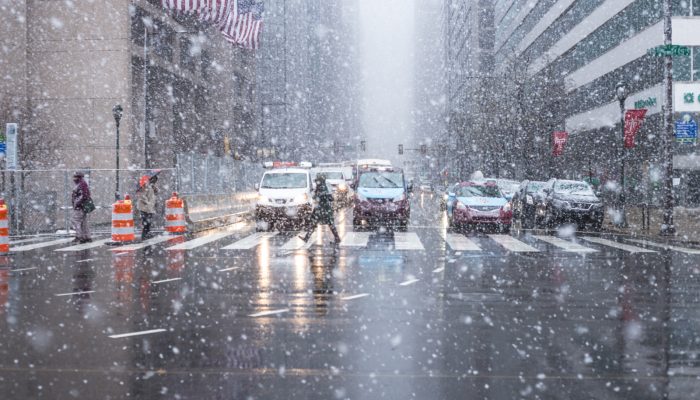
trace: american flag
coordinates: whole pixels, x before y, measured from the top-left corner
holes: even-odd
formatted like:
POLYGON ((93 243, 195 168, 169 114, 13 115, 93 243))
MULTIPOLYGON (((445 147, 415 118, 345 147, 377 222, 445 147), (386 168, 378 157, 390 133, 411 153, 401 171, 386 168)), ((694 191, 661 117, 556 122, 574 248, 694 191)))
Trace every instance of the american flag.
POLYGON ((260 40, 260 34, 262 30, 262 14, 264 10, 263 3, 256 0, 232 0, 235 5, 230 11, 226 19, 222 24, 220 29, 225 39, 230 42, 248 49, 255 49, 259 48, 260 40))
POLYGON ((200 20, 212 23, 217 26, 226 40, 239 46, 249 49, 258 49, 260 42, 260 34, 262 30, 262 14, 264 10, 263 3, 258 0, 161 0, 162 8, 187 13, 193 12, 199 14, 200 20))

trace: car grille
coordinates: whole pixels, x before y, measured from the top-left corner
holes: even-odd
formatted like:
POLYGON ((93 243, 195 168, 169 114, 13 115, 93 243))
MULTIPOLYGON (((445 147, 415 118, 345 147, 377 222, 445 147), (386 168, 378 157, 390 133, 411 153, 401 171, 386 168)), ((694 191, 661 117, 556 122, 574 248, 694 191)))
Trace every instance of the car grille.
POLYGON ((370 203, 375 204, 379 204, 390 203, 391 201, 391 199, 385 199, 375 198, 371 198, 373 199, 368 199, 370 203))
POLYGON ((479 211, 492 211, 497 210, 501 208, 500 206, 469 206, 471 209, 479 211))
POLYGON ((572 208, 579 209, 587 210, 591 208, 592 205, 591 204, 583 203, 574 203, 572 202, 571 204, 572 208))

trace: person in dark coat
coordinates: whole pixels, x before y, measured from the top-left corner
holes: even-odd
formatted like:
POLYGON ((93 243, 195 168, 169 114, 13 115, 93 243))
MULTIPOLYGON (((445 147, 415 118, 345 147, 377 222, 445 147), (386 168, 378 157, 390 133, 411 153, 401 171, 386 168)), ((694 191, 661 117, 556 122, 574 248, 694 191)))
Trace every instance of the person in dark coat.
POLYGON ((86 204, 91 198, 90 190, 82 172, 76 172, 73 176, 73 182, 75 183, 75 187, 72 193, 73 219, 73 226, 75 233, 75 237, 74 242, 84 243, 91 242, 91 241, 87 218, 88 214, 84 208, 86 204))
POLYGON ((334 222, 333 198, 326 184, 325 176, 321 175, 317 175, 315 182, 316 182, 316 187, 314 193, 314 199, 318 202, 312 213, 310 222, 305 236, 301 237, 306 243, 318 224, 328 225, 334 236, 335 244, 337 244, 341 241, 334 222))

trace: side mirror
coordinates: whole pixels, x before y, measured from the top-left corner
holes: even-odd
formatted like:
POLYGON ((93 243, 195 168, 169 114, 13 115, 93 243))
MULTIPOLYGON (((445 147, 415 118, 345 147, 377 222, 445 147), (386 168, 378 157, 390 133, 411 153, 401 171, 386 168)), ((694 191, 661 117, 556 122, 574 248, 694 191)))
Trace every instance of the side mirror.
POLYGON ((260 190, 260 184, 258 183, 257 182, 254 186, 256 191, 260 190))
POLYGON ((407 189, 408 193, 412 193, 413 191, 413 182, 410 182, 407 187, 407 189))

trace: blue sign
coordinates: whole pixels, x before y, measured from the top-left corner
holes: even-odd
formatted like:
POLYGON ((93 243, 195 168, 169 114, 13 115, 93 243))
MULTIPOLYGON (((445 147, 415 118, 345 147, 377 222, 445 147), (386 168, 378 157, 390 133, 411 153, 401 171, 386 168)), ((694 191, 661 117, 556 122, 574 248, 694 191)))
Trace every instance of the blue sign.
POLYGON ((696 142, 697 138, 698 125, 692 118, 688 113, 683 116, 683 120, 676 122, 675 127, 675 132, 676 142, 681 143, 689 143, 693 144, 696 142))
POLYGON ((0 142, 0 158, 3 157, 5 157, 6 151, 6 144, 3 140, 3 142, 0 142))

